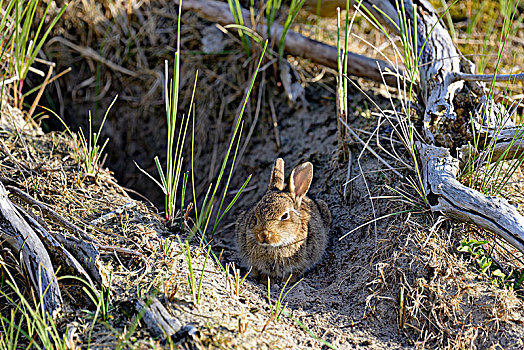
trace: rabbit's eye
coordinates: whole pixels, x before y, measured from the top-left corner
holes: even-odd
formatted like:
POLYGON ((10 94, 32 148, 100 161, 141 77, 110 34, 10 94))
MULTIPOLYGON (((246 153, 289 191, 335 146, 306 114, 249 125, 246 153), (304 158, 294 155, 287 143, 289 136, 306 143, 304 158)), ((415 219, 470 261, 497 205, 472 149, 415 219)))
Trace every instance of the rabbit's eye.
POLYGON ((288 219, 289 218, 289 214, 287 211, 281 216, 280 220, 283 221, 288 219))

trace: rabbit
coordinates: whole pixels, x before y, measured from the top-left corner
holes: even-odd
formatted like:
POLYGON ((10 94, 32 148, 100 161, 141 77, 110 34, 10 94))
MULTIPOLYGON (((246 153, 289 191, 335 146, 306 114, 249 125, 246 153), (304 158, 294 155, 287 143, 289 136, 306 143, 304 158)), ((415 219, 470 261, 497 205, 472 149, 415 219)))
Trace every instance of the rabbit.
POLYGON ((240 214, 236 223, 236 238, 238 251, 244 264, 252 267, 255 276, 259 276, 265 284, 268 276, 273 281, 286 281, 289 277, 291 282, 295 282, 299 276, 314 266, 322 257, 326 247, 329 228, 332 220, 330 211, 326 203, 320 199, 315 200, 305 196, 313 179, 313 165, 309 162, 301 164, 294 168, 290 176, 287 188, 284 183, 284 160, 279 158, 275 161, 267 191, 259 201, 246 211, 240 214))

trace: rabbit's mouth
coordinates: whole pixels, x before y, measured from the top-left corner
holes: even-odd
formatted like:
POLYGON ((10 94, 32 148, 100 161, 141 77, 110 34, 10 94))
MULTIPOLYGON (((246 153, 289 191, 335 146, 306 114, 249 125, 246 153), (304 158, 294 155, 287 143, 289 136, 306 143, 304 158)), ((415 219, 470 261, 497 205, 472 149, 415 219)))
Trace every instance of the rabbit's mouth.
POLYGON ((265 247, 278 248, 296 243, 295 238, 289 235, 283 235, 276 233, 278 234, 272 234, 258 235, 256 240, 259 245, 265 247))

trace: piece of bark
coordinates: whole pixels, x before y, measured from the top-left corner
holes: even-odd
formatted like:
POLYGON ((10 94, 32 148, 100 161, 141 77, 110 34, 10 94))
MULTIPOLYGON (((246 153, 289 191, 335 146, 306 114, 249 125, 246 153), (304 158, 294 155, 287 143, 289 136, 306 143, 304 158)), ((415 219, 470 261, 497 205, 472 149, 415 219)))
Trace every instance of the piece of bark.
POLYGON ((140 299, 136 301, 136 308, 139 313, 142 314, 142 319, 146 324, 154 337, 161 339, 166 339, 177 333, 182 327, 181 322, 175 318, 171 316, 167 310, 155 296, 154 298, 147 300, 140 299))
POLYGON ((451 156, 448 149, 416 142, 420 155, 425 191, 433 211, 439 211, 451 217, 467 222, 474 223, 491 231, 501 236, 520 251, 524 253, 524 219, 517 211, 515 207, 502 198, 487 196, 460 183, 456 178, 459 168, 458 161, 451 156))
MULTIPOLYGON (((309 59, 314 62, 335 69, 338 67, 338 61, 337 48, 308 38, 302 35, 292 31, 288 31, 286 36, 285 45, 285 51, 289 54, 309 59)), ((390 72, 383 75, 387 84, 396 87, 403 83, 402 78, 398 79, 393 73, 402 76, 403 72, 383 61, 348 52, 348 75, 366 78, 382 83, 384 81, 381 73, 390 72)), ((190 10, 197 13, 207 20, 220 23, 222 25, 235 24, 228 5, 226 2, 220 2, 212 0, 182 0, 182 8, 185 10, 190 10)), ((277 42, 283 33, 283 27, 275 23, 271 29, 272 36, 277 42)), ((249 11, 242 9, 243 20, 246 26, 250 27, 251 19, 249 11)), ((267 28, 265 24, 257 26, 257 31, 264 37, 267 32, 267 28)))
POLYGON ((47 251, 35 232, 30 226, 21 216, 8 198, 6 189, 0 182, 0 236, 21 256, 38 296, 42 300, 45 313, 55 318, 61 309, 62 303, 62 299, 61 294, 52 263, 47 251))

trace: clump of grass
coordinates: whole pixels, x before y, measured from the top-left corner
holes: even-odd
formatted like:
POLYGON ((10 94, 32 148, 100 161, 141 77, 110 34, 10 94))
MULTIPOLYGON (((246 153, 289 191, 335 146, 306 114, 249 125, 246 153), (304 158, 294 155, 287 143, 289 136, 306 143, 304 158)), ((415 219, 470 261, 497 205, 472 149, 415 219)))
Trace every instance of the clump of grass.
POLYGON ((88 137, 85 137, 83 130, 80 127, 79 136, 80 134, 79 140, 81 145, 82 157, 86 173, 94 175, 98 171, 100 158, 109 140, 107 138, 101 146, 99 143, 101 132, 109 112, 119 96, 116 96, 107 109, 97 131, 93 132, 92 127, 93 129, 91 111, 89 111, 89 128, 88 137))
POLYGON ((23 101, 23 96, 22 89, 28 73, 32 70, 38 72, 32 66, 39 52, 53 27, 54 27, 67 8, 67 4, 63 6, 55 17, 51 19, 48 27, 44 30, 44 24, 50 20, 47 17, 50 7, 53 2, 48 2, 34 32, 33 27, 35 21, 36 15, 40 2, 39 0, 10 0, 4 7, 4 1, 0 0, 0 9, 3 13, 0 22, 0 46, 2 49, 0 52, 0 62, 8 61, 3 65, 7 68, 2 75, 2 97, 3 95, 3 86, 8 80, 14 85, 12 98, 13 96, 15 106, 21 109, 23 101))
POLYGON ((93 129, 91 113, 90 110, 88 115, 89 125, 89 129, 88 136, 86 137, 81 127, 78 135, 73 132, 61 117, 53 111, 43 106, 44 109, 52 114, 60 121, 71 138, 80 144, 78 152, 79 154, 79 160, 83 163, 86 173, 90 175, 96 175, 99 169, 101 156, 105 148, 108 143, 109 139, 106 139, 102 145, 99 144, 101 132, 110 110, 118 98, 118 94, 113 100, 107 110, 97 130, 93 133, 93 129))
POLYGON ((291 274, 287 279, 282 288, 277 299, 273 302, 271 298, 271 284, 270 279, 268 276, 267 285, 268 291, 267 295, 270 308, 270 316, 263 328, 262 327, 261 333, 263 333, 271 321, 279 321, 281 315, 284 311, 287 306, 287 303, 284 304, 285 299, 291 290, 295 288, 302 280, 302 278, 294 284, 286 291, 285 291, 288 284, 292 277, 291 274))
POLYGON ((5 269, 7 276, 7 280, 3 281, 2 289, 0 289, 0 296, 5 299, 10 307, 9 315, 0 315, 0 348, 5 349, 18 349, 23 347, 39 349, 67 349, 65 337, 59 331, 52 316, 48 314, 43 314, 43 294, 40 294, 40 300, 28 300, 16 283, 14 278, 3 264, 0 265, 5 269))
POLYGON ((208 246, 200 275, 197 280, 193 266, 190 246, 188 241, 186 240, 184 245, 180 241, 180 245, 184 247, 184 254, 186 258, 186 262, 188 269, 187 279, 187 283, 194 305, 197 306, 200 304, 201 298, 202 284, 204 277, 204 273, 206 264, 211 250, 211 246, 208 246))

